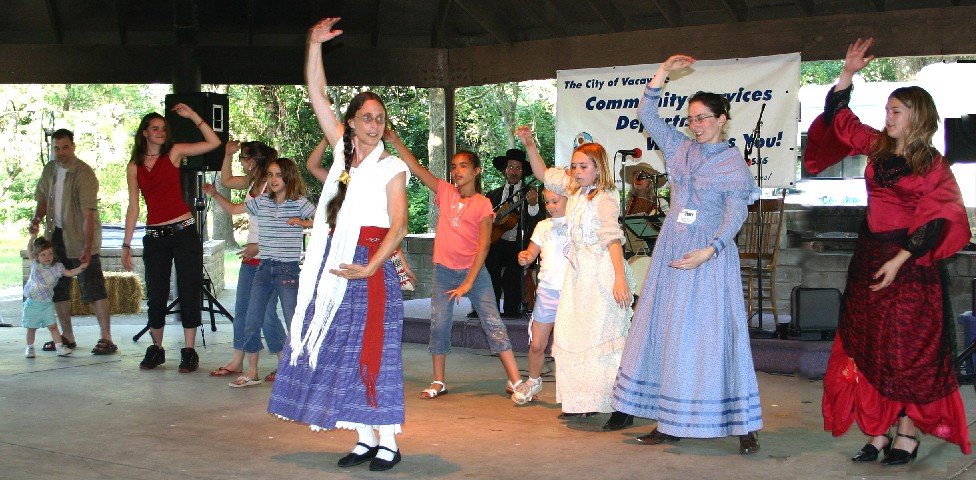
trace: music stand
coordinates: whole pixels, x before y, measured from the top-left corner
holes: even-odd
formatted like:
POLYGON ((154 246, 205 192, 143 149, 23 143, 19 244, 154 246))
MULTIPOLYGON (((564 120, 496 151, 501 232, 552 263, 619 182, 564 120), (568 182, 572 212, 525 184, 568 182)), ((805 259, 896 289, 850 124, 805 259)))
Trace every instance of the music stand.
MULTIPOLYGON (((234 317, 217 299, 213 292, 213 282, 204 264, 201 272, 203 280, 201 284, 201 314, 208 311, 210 315, 211 331, 217 332, 215 314, 220 313, 233 322, 234 317)), ((202 189, 205 170, 197 170, 196 175, 196 197, 194 197, 194 205, 196 212, 196 225, 200 241, 204 242, 205 222, 205 212, 210 205, 203 193, 202 189)), ((181 303, 178 295, 167 307, 166 315, 181 313, 177 306, 181 303)), ((133 337, 133 341, 138 341, 149 329, 148 323, 142 330, 133 337)), ((206 347, 205 337, 202 333, 203 326, 201 325, 201 335, 204 348, 206 347)))

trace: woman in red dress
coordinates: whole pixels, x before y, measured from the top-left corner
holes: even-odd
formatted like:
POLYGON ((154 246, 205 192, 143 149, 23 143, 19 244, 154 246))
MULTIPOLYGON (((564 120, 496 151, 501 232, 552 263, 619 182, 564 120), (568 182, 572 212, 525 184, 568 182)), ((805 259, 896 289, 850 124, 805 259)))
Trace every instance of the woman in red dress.
POLYGON ((874 462, 884 450, 882 465, 902 465, 916 459, 920 441, 919 431, 958 444, 965 455, 971 453, 967 424, 951 358, 951 339, 943 325, 951 319, 944 295, 945 275, 941 261, 965 246, 971 235, 959 188, 947 162, 930 143, 940 121, 933 99, 925 90, 915 86, 896 89, 887 99, 885 127, 880 131, 861 123, 848 107, 853 76, 875 58, 867 53, 874 39, 858 40, 848 47, 843 72, 827 98, 825 112, 811 125, 804 163, 814 174, 850 155, 864 154, 870 158, 864 173, 868 194, 867 213, 849 269, 841 319, 824 380, 823 410, 825 429, 840 437, 855 422, 871 440, 851 459, 856 462, 874 462), (893 424, 898 424, 894 438, 888 432, 893 424))

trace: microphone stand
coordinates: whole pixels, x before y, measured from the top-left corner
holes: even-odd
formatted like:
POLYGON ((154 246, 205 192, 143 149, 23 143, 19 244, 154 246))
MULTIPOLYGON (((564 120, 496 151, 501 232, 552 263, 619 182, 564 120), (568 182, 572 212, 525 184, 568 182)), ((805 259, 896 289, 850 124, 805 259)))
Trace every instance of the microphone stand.
MULTIPOLYGON (((762 219, 763 215, 762 192, 758 201, 757 210, 758 219, 757 224, 757 256, 756 263, 757 285, 757 296, 758 330, 762 333, 763 313, 763 278, 762 271, 763 232, 764 228, 762 219)), ((763 182, 762 169, 762 158, 761 151, 762 147, 761 143, 757 143, 761 135, 762 117, 767 104, 763 103, 755 128, 752 133, 752 142, 746 145, 745 156, 748 161, 753 147, 756 146, 757 184, 761 191, 763 182)), ((770 281, 776 281, 772 277, 770 281)))

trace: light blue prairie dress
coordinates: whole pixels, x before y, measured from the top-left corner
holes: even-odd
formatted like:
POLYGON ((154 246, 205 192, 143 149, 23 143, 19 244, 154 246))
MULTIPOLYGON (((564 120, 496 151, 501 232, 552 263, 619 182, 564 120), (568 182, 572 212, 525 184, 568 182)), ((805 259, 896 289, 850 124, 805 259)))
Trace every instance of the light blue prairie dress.
POLYGON ((758 198, 759 192, 741 154, 725 143, 703 144, 692 140, 662 120, 656 111, 662 89, 647 88, 638 110, 641 120, 665 156, 671 191, 670 209, 654 248, 648 273, 627 339, 612 396, 612 405, 616 410, 642 417, 656 419, 658 431, 678 437, 708 438, 747 434, 762 428, 760 398, 752 358, 742 291, 738 253, 733 239, 747 216, 747 206, 758 198), (711 244, 717 245, 718 255, 692 270, 678 270, 667 265, 690 251, 707 247, 711 244), (693 223, 678 222, 684 211, 686 220, 693 214, 693 223))

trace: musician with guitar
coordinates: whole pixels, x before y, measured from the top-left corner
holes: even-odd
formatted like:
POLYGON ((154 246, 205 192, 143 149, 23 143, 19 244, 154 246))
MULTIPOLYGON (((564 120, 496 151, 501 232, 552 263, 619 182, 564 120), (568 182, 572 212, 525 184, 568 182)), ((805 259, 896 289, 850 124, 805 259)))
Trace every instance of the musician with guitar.
POLYGON ((486 267, 490 275, 497 303, 504 297, 503 307, 501 311, 502 317, 511 318, 522 317, 522 303, 531 304, 535 289, 533 284, 528 288, 524 285, 527 277, 532 284, 531 269, 527 272, 518 262, 518 253, 527 247, 531 235, 537 223, 545 217, 545 210, 541 208, 538 191, 531 186, 531 182, 525 182, 526 174, 531 173, 525 152, 518 149, 509 149, 505 155, 495 157, 492 162, 493 166, 505 175, 506 182, 503 186, 493 190, 487 194, 496 213, 492 231, 492 242, 486 262, 486 267))

